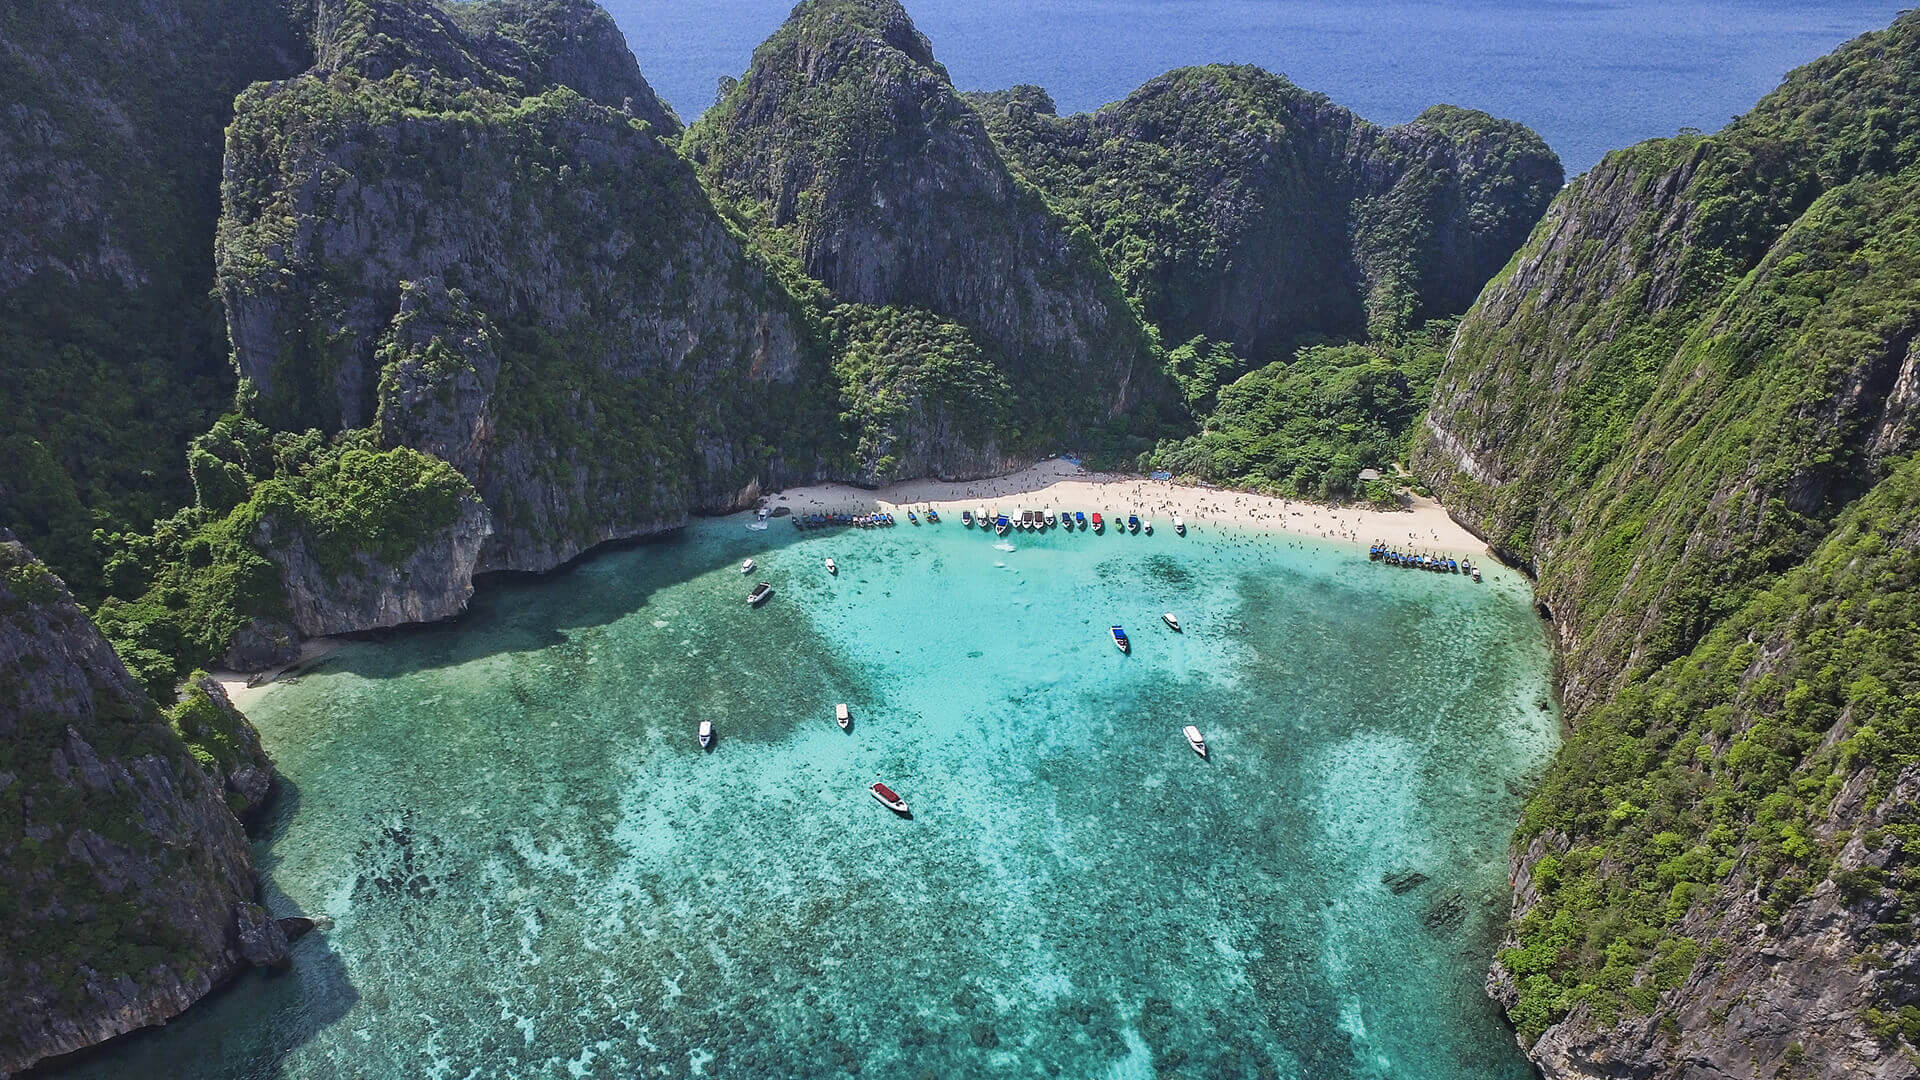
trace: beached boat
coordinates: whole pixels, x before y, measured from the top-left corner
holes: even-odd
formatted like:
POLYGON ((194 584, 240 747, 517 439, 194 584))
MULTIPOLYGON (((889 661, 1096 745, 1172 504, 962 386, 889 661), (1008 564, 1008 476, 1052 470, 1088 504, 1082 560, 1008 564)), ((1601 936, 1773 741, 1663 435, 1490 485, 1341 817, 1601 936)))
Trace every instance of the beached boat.
POLYGON ((1105 527, 1102 516, 1099 512, 1095 512, 1092 516, 1092 527, 1095 532, 1103 532, 1105 527))
POLYGON ((837 565, 832 557, 827 557, 824 562, 825 567, 829 574, 837 576, 838 570, 837 565))
POLYGON ((836 704, 836 722, 844 731, 850 731, 852 722, 849 707, 846 703, 836 704))
POLYGON ((1146 519, 1143 524, 1142 528, 1142 532, 1147 535, 1151 535, 1153 532, 1153 525, 1150 519, 1146 519))
POLYGON ((1186 533, 1186 526, 1181 516, 1175 515, 1173 518, 1173 527, 1177 535, 1184 536, 1186 533))
POLYGON ((997 535, 1005 536, 1012 526, 1010 521, 1007 516, 1003 514, 998 516, 994 521, 994 528, 997 535))
POLYGON ((905 801, 886 784, 876 781, 869 789, 874 798, 889 809, 899 814, 910 816, 910 811, 905 801))
POLYGON ((1176 615, 1172 613, 1163 613, 1163 622, 1172 630, 1176 632, 1182 632, 1182 626, 1176 615))
POLYGON ((756 564, 752 558, 746 558, 740 566, 740 572, 743 574, 751 573, 755 568, 756 564))
POLYGON ((993 519, 984 508, 976 508, 973 513, 976 520, 982 528, 986 528, 993 519))
POLYGON ((938 524, 940 520, 938 512, 936 509, 929 507, 926 512, 927 521, 930 523, 938 524))
POLYGON ((707 720, 701 720, 698 729, 698 741, 701 748, 705 749, 710 747, 714 738, 712 722, 707 720))
POLYGON ((1087 517, 1085 513, 1076 511, 1074 514, 1074 520, 1078 527, 1083 530, 1087 528, 1087 517))
POLYGON ((1044 512, 1044 522, 1047 528, 1053 528, 1056 524, 1056 516, 1053 510, 1049 509, 1044 512))
POLYGON ((972 528, 975 523, 974 514, 969 510, 963 509, 961 515, 963 526, 967 528, 972 528))
POLYGON ((1134 514, 1129 514, 1127 520, 1128 530, 1133 533, 1139 533, 1141 525, 1139 517, 1134 514))
POLYGON ((757 606, 766 601, 774 591, 770 583, 762 582, 756 585, 747 598, 747 605, 752 606, 757 606))
POLYGON ((1197 727, 1193 725, 1186 725, 1183 729, 1183 734, 1192 749, 1203 758, 1208 758, 1208 751, 1203 736, 1197 727))
POLYGON ((1130 653, 1130 641, 1124 629, 1119 625, 1110 626, 1110 633, 1117 647, 1124 653, 1130 653))
POLYGON ((907 515, 911 524, 916 526, 920 525, 920 520, 914 511, 908 510, 907 515))

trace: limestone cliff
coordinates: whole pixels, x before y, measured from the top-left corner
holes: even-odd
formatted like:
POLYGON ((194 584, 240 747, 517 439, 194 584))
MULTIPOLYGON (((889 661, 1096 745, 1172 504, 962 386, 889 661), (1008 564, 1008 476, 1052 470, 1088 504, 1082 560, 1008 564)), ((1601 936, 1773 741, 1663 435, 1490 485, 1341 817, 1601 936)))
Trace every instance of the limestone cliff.
MULTIPOLYGON (((256 902, 256 881, 244 835, 222 794, 234 782, 241 804, 252 800, 264 755, 236 713, 221 728, 235 769, 218 779, 203 767, 55 577, 5 531, 0 529, 0 884, 0 995, 9 1005, 0 1025, 0 1076, 176 1015, 248 963, 274 963, 285 957, 286 937, 256 902)), ((204 744, 209 728, 193 726, 204 744)))
POLYGON ((90 535, 98 526, 143 528, 191 496, 179 467, 180 448, 211 421, 233 390, 216 304, 209 300, 222 133, 235 94, 253 80, 288 75, 308 63, 297 3, 278 0, 93 0, 71 3, 9 2, 0 16, 0 191, 0 402, 0 518, 71 582, 86 602, 97 601, 101 556, 90 535))
POLYGON ((1146 335, 1087 237, 1053 212, 1038 192, 1012 176, 976 112, 959 98, 928 43, 895 0, 806 0, 757 51, 750 71, 684 136, 683 146, 710 186, 762 243, 794 263, 843 302, 924 310, 958 325, 984 348, 1010 388, 1024 434, 1032 443, 1080 434, 1161 391, 1156 360, 1146 335))
POLYGON ((734 508, 762 484, 819 474, 821 446, 832 439, 828 372, 789 299, 712 210, 693 172, 659 136, 674 124, 640 82, 624 49, 530 48, 523 64, 491 56, 538 9, 577 14, 581 4, 519 2, 451 17, 424 0, 343 0, 322 5, 317 69, 296 79, 256 87, 241 97, 228 139, 218 277, 239 370, 259 394, 255 413, 272 428, 338 430, 377 425, 387 446, 418 445, 451 460, 479 490, 492 521, 473 569, 547 570, 602 541, 676 527, 692 512, 734 508), (542 86, 522 81, 521 70, 568 82, 542 86))
POLYGON ((1038 86, 969 96, 1012 163, 1062 208, 1086 223, 1122 283, 1172 344, 1201 335, 1230 342, 1254 364, 1287 359, 1302 340, 1405 329, 1429 318, 1460 313, 1525 238, 1564 180, 1558 158, 1526 127, 1469 110, 1437 105, 1409 124, 1384 129, 1259 67, 1214 65, 1171 71, 1100 111, 1061 118, 1038 86))
POLYGON ((1572 735, 1521 828, 1515 930, 1493 982, 1549 1076, 1914 1076, 1920 1021, 1912 929, 1920 908, 1913 858, 1920 673, 1915 667, 1920 490, 1911 455, 1920 439, 1920 16, 1909 15, 1805 68, 1720 134, 1658 141, 1613 154, 1559 197, 1517 258, 1484 291, 1454 340, 1414 457, 1414 469, 1503 554, 1532 568, 1560 645, 1572 735))

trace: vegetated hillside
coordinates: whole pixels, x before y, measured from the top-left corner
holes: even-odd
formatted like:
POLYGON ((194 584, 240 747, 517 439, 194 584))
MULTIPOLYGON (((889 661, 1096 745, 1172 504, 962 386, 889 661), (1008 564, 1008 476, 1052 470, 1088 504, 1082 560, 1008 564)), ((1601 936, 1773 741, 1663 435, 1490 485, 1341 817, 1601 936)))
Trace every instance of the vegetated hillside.
POLYGON ((764 483, 819 476, 837 439, 830 367, 798 305, 745 251, 654 123, 672 126, 597 8, 567 0, 465 5, 454 18, 426 0, 327 0, 317 22, 315 70, 243 93, 228 133, 217 279, 242 384, 237 415, 224 419, 188 453, 197 501, 148 535, 119 535, 100 619, 123 653, 155 687, 214 657, 250 669, 287 658, 299 638, 445 617, 463 610, 474 572, 550 569, 602 541, 677 527, 692 513, 740 506, 764 483), (529 23, 546 28, 527 39, 575 43, 543 52, 510 36, 529 23), (620 106, 539 79, 564 75, 620 106))
MULTIPOLYGON (((1114 419, 1130 404, 1162 395, 1156 351, 1086 235, 1053 213, 1039 192, 1013 178, 974 110, 960 99, 927 42, 894 0, 806 0, 755 54, 751 69, 685 135, 682 146, 713 190, 767 250, 791 263, 791 274, 816 279, 836 300, 874 307, 919 308, 953 324, 976 344, 985 381, 1006 383, 1010 418, 996 445, 1031 455, 1114 419)), ((867 366, 884 362, 889 350, 869 350, 867 366)), ((914 315, 895 314, 888 321, 925 322, 914 315)), ((991 447, 970 454, 976 460, 995 457, 991 447)))
POLYGON ((1030 86, 970 97, 1019 175, 1032 180, 1063 210, 1086 224, 1125 288, 1171 343, 1203 336, 1226 343, 1253 365, 1288 359, 1297 346, 1318 339, 1384 336, 1462 311, 1525 238, 1564 180, 1558 157, 1525 126, 1452 106, 1434 106, 1410 124, 1385 129, 1258 67, 1214 65, 1170 71, 1096 113, 1059 117, 1044 90, 1030 86))
POLYGON ((232 394, 218 305, 209 299, 223 129, 235 94, 254 79, 281 77, 308 64, 302 26, 282 0, 205 0, 192 4, 96 0, 83 4, 35 2, 0 4, 0 85, 7 89, 0 127, 0 357, 0 461, 0 525, 12 527, 91 602, 96 600, 100 557, 90 537, 97 525, 141 527, 190 498, 178 455, 186 440, 205 428, 232 394))
POLYGON ((1426 405, 1455 320, 1435 320, 1419 331, 1369 343, 1313 346, 1301 349, 1291 361, 1274 361, 1220 385, 1221 377, 1245 368, 1227 343, 1198 338, 1170 352, 1170 368, 1204 426, 1200 432, 1181 440, 1164 440, 1142 460, 1142 469, 1164 469, 1180 477, 1297 497, 1338 499, 1360 494, 1379 504, 1398 506, 1401 480, 1391 477, 1394 463, 1403 460, 1426 405), (1362 472, 1379 469, 1387 479, 1360 481, 1362 472))
POLYGON ((1920 763, 1920 680, 1914 666, 1916 499, 1913 453, 1920 426, 1920 16, 1911 14, 1803 69, 1718 135, 1658 141, 1613 154, 1559 198, 1522 251, 1463 322, 1440 378, 1413 467, 1504 554, 1533 566, 1562 647, 1572 735, 1521 829, 1516 934, 1494 982, 1549 1075, 1771 1076, 1784 1062, 1797 1076, 1913 1076, 1920 1037, 1920 978, 1914 946, 1920 879, 1909 864, 1920 763))
POLYGON ((284 960, 288 939, 257 902, 257 882, 237 814, 251 811, 266 795, 272 773, 255 733, 214 682, 197 683, 178 707, 164 712, 140 689, 58 578, 0 527, 0 996, 9 1006, 0 1022, 0 1076, 176 1015, 243 966, 284 960))

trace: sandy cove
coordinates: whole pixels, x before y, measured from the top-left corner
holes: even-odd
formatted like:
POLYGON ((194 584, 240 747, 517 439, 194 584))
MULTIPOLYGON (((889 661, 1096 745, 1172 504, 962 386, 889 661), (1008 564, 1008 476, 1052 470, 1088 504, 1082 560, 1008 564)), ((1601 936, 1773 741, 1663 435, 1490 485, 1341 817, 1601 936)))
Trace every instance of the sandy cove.
POLYGON ((956 522, 962 509, 1016 513, 1021 509, 1069 509, 1121 521, 1131 512, 1170 530, 1173 515, 1180 514, 1191 531, 1212 524, 1278 531, 1335 542, 1367 545, 1377 540, 1402 550, 1479 558, 1487 552, 1486 544, 1453 521, 1439 502, 1415 496, 1404 510, 1381 510, 1359 506, 1335 506, 1147 479, 1133 475, 1092 472, 1058 457, 1006 476, 973 481, 911 480, 872 490, 837 484, 791 488, 766 498, 764 506, 789 508, 798 513, 865 513, 877 510, 903 516, 906 510, 931 506, 956 522))
MULTIPOLYGON (((1404 510, 1381 510, 1359 506, 1342 507, 1152 480, 1134 475, 1092 472, 1058 457, 1006 476, 972 481, 912 480, 873 490, 838 484, 790 488, 763 501, 767 507, 786 507, 797 513, 865 513, 884 510, 902 518, 907 510, 932 506, 957 525, 963 508, 1016 513, 1021 509, 1065 508, 1090 514, 1096 511, 1117 524, 1132 512, 1170 532, 1174 514, 1181 515, 1191 532, 1214 524, 1279 532, 1365 546, 1379 539, 1400 550, 1480 558, 1487 552, 1485 544, 1452 520, 1437 501, 1415 497, 1404 510)), ((344 639, 303 640, 299 658, 277 670, 254 677, 221 670, 212 672, 241 710, 270 683, 342 646, 344 639)))

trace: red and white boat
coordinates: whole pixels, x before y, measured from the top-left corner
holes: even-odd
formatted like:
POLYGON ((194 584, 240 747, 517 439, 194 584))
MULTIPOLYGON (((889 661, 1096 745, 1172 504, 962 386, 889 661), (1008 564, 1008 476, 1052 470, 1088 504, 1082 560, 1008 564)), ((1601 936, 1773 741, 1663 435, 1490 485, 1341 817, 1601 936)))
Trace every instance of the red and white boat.
POLYGON ((902 798, 884 783, 876 782, 870 786, 870 792, 876 800, 889 809, 899 814, 906 815, 910 814, 908 806, 902 798))

